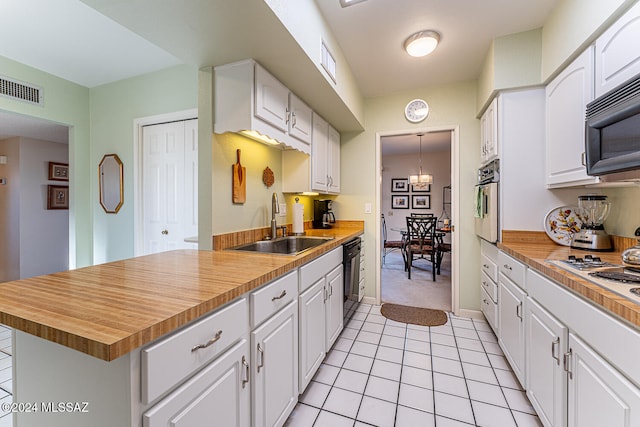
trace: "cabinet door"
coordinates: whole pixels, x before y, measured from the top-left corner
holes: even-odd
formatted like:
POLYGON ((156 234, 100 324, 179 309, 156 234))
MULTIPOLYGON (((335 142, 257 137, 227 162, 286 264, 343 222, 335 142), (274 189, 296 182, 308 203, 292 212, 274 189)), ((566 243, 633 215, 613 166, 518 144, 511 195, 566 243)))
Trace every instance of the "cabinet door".
POLYGON ((255 68, 255 108, 254 115, 280 130, 284 132, 288 132, 288 112, 289 92, 287 88, 274 77, 256 63, 255 68))
POLYGON ((293 93, 289 93, 289 107, 290 111, 289 126, 289 134, 309 146, 311 145, 312 139, 312 110, 297 97, 293 93))
POLYGON ((498 126, 498 117, 497 115, 498 111, 497 98, 494 98, 493 100, 487 108, 481 118, 481 163, 484 164, 498 157, 499 154, 498 149, 498 134, 497 130, 498 126))
POLYGON ((313 117, 313 131, 311 160, 312 164, 311 171, 311 183, 313 191, 326 192, 328 189, 328 184, 329 176, 327 155, 329 142, 328 135, 328 123, 314 112, 313 117))
POLYGON ((547 427, 558 427, 564 425, 566 418, 566 378, 561 359, 566 350, 568 337, 568 329, 533 300, 528 297, 526 312, 526 335, 525 339, 527 356, 526 374, 527 394, 541 421, 547 427))
POLYGON ((585 142, 585 111, 587 103, 593 100, 593 49, 589 47, 553 80, 546 88, 546 163, 547 185, 557 187, 590 183, 596 182, 596 178, 587 175, 584 162, 585 142))
POLYGON ((640 73, 640 52, 637 48, 638 40, 640 40, 640 3, 633 7, 596 40, 595 46, 596 50, 595 68, 596 82, 595 92, 596 97, 600 96, 613 89, 627 80, 640 73))
POLYGON ((594 427, 607 426, 630 427, 640 425, 640 390, 623 376, 605 360, 580 339, 573 334, 569 334, 568 368, 569 372, 568 389, 568 427, 594 427))
POLYGON ((298 394, 298 329, 297 302, 295 300, 251 333, 252 356, 252 396, 253 408, 252 415, 253 421, 252 425, 257 427, 283 425, 297 402, 298 394))
POLYGON ((525 355, 524 326, 524 306, 526 295, 523 291, 514 284, 501 272, 499 278, 498 312, 499 318, 499 343, 516 376, 522 385, 525 385, 524 369, 525 355))
POLYGON ((326 350, 328 351, 340 334, 343 328, 343 307, 344 301, 343 266, 339 265, 328 274, 326 278, 326 287, 327 299, 325 308, 326 324, 326 350))
POLYGON ((341 157, 340 148, 340 134, 335 129, 328 125, 328 154, 327 154, 329 182, 328 183, 328 191, 332 193, 340 193, 340 161, 341 157))
POLYGON ((299 296, 299 302, 299 393, 303 392, 323 360, 325 355, 325 278, 323 277, 299 296))
POLYGON ((244 339, 238 343, 157 404, 143 415, 143 426, 148 427, 164 427, 168 426, 191 427, 200 427, 206 425, 215 425, 235 427, 248 427, 250 423, 250 389, 248 385, 249 375, 249 342, 244 339))

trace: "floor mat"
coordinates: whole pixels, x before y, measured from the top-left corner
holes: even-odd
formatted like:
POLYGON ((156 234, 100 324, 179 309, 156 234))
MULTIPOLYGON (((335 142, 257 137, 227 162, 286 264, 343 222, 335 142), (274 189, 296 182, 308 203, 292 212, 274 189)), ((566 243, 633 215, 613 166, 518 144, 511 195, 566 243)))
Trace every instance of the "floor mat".
POLYGON ((383 316, 391 320, 411 324, 426 326, 437 326, 444 325, 447 321, 447 316, 444 311, 425 308, 414 307, 385 303, 381 307, 381 312, 383 316))

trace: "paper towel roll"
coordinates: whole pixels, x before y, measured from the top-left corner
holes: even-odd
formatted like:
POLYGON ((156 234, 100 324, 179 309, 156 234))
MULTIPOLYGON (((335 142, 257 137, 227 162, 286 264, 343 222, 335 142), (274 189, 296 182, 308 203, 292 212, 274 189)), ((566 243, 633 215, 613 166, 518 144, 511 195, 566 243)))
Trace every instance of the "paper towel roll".
POLYGON ((304 220, 303 222, 304 205, 297 203, 293 205, 292 230, 294 234, 302 234, 304 231, 304 220))

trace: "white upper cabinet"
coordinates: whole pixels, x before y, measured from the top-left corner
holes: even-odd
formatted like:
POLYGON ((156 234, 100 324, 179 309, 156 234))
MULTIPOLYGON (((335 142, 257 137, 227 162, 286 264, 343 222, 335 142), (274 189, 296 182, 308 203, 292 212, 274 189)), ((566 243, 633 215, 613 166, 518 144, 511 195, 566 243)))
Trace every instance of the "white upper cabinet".
POLYGON ((289 93, 289 113, 290 115, 288 123, 288 131, 291 136, 310 146, 312 138, 312 110, 297 97, 293 93, 289 93))
POLYGON ((498 132, 498 102, 497 97, 494 98, 481 117, 481 147, 480 160, 483 165, 494 159, 499 157, 498 132))
POLYGON ((288 147, 309 154, 311 150, 311 120, 312 110, 271 74, 253 60, 246 60, 215 67, 215 114, 214 133, 253 131, 276 140, 288 147))
POLYGON ((595 83, 596 81, 595 93, 597 97, 613 89, 627 80, 640 73, 640 48, 638 43, 640 39, 640 2, 633 7, 596 40, 595 83))
POLYGON ((547 185, 552 188, 564 187, 596 183, 598 178, 586 175, 586 167, 584 161, 585 145, 585 114, 586 104, 594 99, 593 80, 593 48, 589 47, 552 81, 546 86, 546 163, 547 185))

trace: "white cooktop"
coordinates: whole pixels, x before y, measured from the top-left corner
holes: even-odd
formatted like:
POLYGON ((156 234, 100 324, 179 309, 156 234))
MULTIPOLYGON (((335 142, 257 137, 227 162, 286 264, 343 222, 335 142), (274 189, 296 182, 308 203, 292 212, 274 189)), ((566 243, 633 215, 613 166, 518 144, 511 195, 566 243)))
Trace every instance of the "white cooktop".
MULTIPOLYGON (((601 267, 597 267, 587 270, 583 270, 577 269, 563 261, 559 260, 547 260, 546 262, 563 269, 592 283, 610 291, 624 298, 634 302, 640 305, 640 295, 637 295, 631 292, 631 289, 637 289, 640 294, 640 283, 625 283, 604 278, 596 277, 589 275, 590 272, 598 271, 611 272, 617 272, 622 273, 624 269, 623 265, 609 265, 601 267)), ((630 273, 640 277, 640 274, 630 273)))

